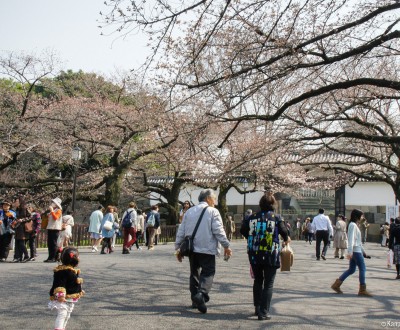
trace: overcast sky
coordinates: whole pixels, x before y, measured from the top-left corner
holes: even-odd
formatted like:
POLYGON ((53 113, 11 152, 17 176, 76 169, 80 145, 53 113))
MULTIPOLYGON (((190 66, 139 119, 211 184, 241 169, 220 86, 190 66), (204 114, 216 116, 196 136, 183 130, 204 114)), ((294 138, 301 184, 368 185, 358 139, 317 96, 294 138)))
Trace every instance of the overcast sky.
POLYGON ((33 51, 38 54, 47 49, 53 49, 62 61, 64 70, 69 69, 109 74, 117 68, 126 70, 136 68, 145 60, 147 50, 145 48, 147 41, 143 35, 132 35, 124 39, 118 38, 118 33, 108 37, 100 35, 101 31, 98 27, 99 23, 95 20, 101 19, 99 12, 107 12, 107 8, 104 4, 104 0, 0 0, 0 51, 24 51, 29 53, 33 51))

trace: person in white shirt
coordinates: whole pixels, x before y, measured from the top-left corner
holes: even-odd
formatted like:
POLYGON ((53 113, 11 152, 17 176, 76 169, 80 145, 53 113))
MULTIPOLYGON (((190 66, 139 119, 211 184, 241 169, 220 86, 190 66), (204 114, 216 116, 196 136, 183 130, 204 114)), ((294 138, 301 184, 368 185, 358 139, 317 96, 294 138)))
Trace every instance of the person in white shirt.
POLYGON ((316 235, 316 259, 320 261, 320 256, 324 260, 326 260, 326 254, 328 246, 329 241, 329 237, 333 235, 333 229, 330 220, 328 216, 324 215, 324 209, 320 208, 318 216, 314 217, 312 223, 312 227, 316 235), (321 255, 321 250, 320 248, 322 240, 324 243, 323 250, 321 255))
POLYGON ((189 256, 190 270, 190 290, 192 303, 192 307, 197 308, 202 314, 207 313, 207 308, 206 304, 209 300, 209 293, 211 289, 216 269, 216 256, 220 254, 220 244, 224 249, 224 255, 228 258, 233 255, 230 247, 230 243, 226 236, 221 216, 219 212, 214 206, 217 199, 215 192, 211 189, 204 189, 200 194, 198 198, 199 204, 188 209, 178 230, 175 243, 177 261, 182 262, 183 257, 180 253, 180 246, 186 236, 191 236, 198 222, 199 222, 198 230, 195 234, 193 241, 193 253, 189 256))
POLYGON ((334 291, 340 294, 343 293, 340 287, 347 277, 351 275, 356 271, 357 266, 359 270, 359 281, 360 285, 358 295, 363 296, 372 296, 366 289, 366 282, 365 280, 366 268, 364 260, 364 257, 369 258, 365 253, 362 245, 361 234, 360 230, 358 226, 360 221, 364 216, 362 210, 354 209, 351 213, 350 219, 347 230, 348 232, 348 240, 347 257, 350 261, 348 270, 347 270, 335 281, 331 287, 334 291))

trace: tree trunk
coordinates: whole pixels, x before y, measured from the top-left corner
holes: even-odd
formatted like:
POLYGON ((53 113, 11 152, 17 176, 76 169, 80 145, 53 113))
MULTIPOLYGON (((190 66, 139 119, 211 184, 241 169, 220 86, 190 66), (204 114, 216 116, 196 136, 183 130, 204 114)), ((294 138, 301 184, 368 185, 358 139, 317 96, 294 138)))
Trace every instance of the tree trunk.
POLYGON ((228 212, 227 198, 227 194, 230 189, 233 185, 232 184, 224 185, 226 184, 221 184, 219 187, 220 189, 218 197, 218 209, 220 212, 221 216, 224 226, 225 226, 226 219, 226 215, 228 212))
POLYGON ((101 201, 105 207, 109 205, 117 206, 119 203, 121 192, 122 186, 122 182, 127 170, 126 165, 122 165, 115 167, 114 171, 104 179, 106 184, 104 199, 101 201))
POLYGON ((167 223, 171 225, 180 223, 179 222, 179 196, 182 186, 185 184, 186 180, 182 179, 178 178, 180 177, 175 176, 175 179, 168 195, 169 196, 165 196, 167 200, 169 207, 169 215, 167 221, 167 223))

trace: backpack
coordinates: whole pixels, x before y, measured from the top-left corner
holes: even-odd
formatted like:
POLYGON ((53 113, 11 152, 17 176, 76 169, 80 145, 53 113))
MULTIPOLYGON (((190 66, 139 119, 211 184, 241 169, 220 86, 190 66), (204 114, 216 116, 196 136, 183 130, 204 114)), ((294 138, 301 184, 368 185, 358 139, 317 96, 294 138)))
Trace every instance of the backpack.
POLYGON ((131 214, 133 211, 133 210, 131 211, 126 213, 122 221, 122 227, 124 228, 128 228, 132 227, 132 223, 131 214))
POLYGON ((147 220, 147 226, 150 227, 154 227, 155 225, 155 217, 154 213, 150 213, 150 214, 147 220))

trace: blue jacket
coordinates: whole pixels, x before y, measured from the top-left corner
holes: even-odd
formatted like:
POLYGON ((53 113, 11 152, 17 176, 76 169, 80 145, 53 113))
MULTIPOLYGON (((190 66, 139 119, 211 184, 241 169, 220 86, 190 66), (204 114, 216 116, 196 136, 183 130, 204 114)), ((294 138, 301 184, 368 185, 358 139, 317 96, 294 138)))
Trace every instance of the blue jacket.
POLYGON ((7 211, 12 214, 12 217, 8 217, 4 211, 5 210, 0 210, 0 219, 2 222, 0 230, 0 234, 2 235, 6 233, 14 233, 14 231, 10 226, 12 222, 16 219, 16 213, 12 210, 7 211))
POLYGON ((106 213, 103 218, 101 223, 100 228, 103 238, 112 238, 115 232, 115 227, 113 226, 111 230, 107 230, 103 228, 104 225, 106 221, 111 221, 114 225, 114 217, 112 213, 106 213))

